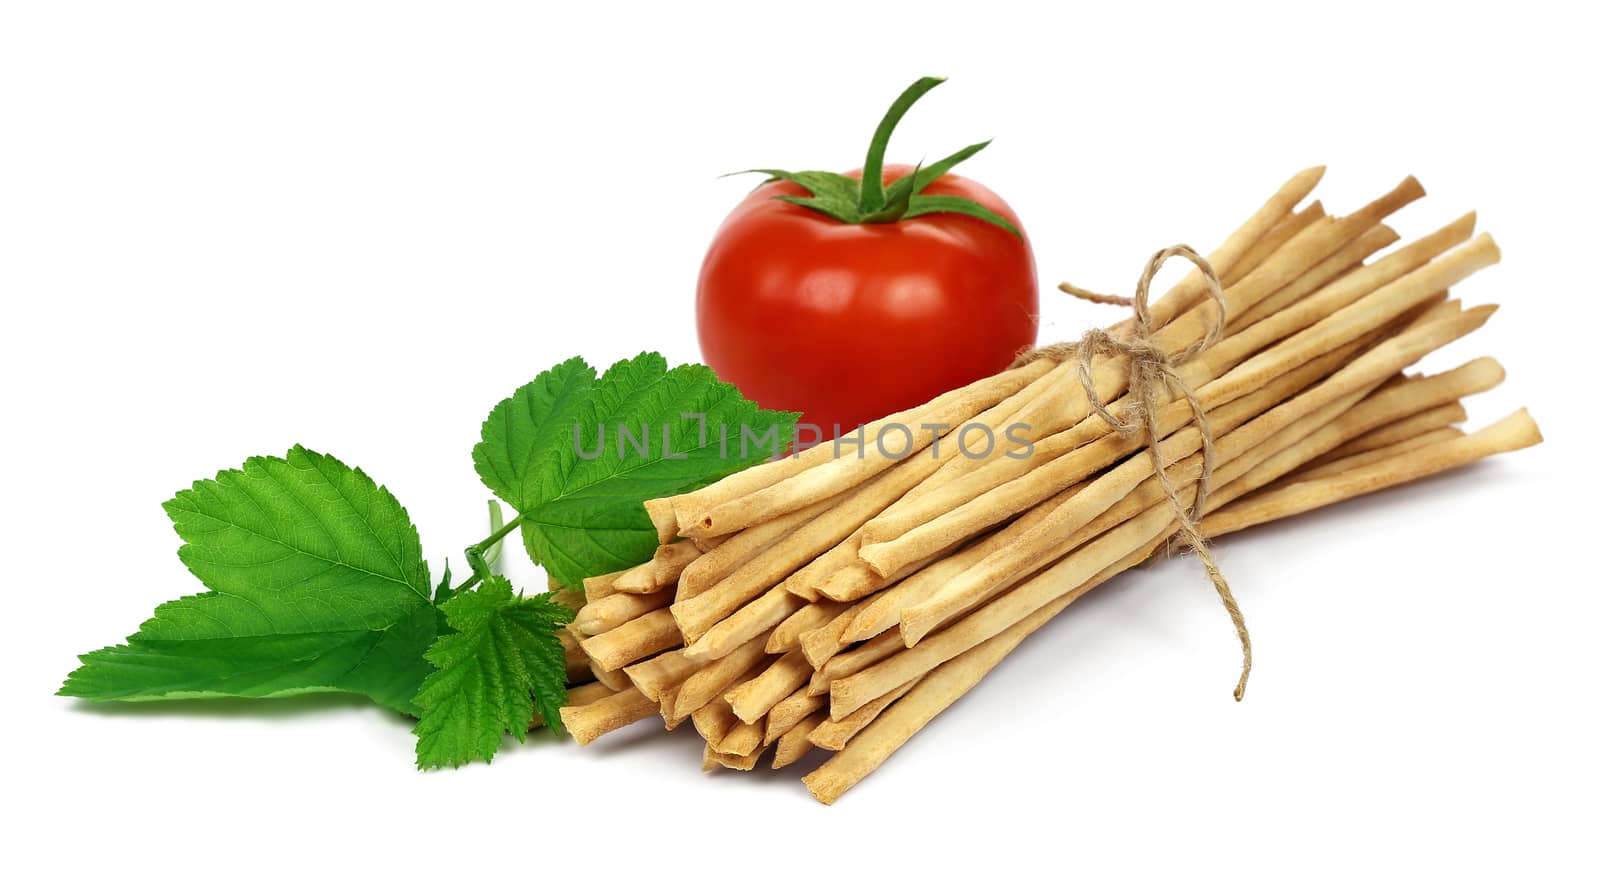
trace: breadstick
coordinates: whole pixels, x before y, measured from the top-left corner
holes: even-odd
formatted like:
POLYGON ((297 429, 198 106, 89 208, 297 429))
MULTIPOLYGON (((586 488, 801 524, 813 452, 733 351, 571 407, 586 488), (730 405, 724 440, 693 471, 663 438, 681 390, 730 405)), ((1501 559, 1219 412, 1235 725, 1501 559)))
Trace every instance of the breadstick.
MULTIPOLYGON (((1290 214, 1276 224, 1256 243, 1249 248, 1236 262, 1226 269, 1216 268, 1215 262, 1211 262, 1223 284, 1228 286, 1250 272, 1275 251, 1310 225, 1325 217, 1326 213, 1321 201, 1313 201, 1304 209, 1290 214)), ((1199 289, 1201 293, 1194 298, 1195 302, 1203 298, 1204 286, 1202 281, 1199 289)), ((1198 271, 1194 271, 1198 278, 1198 271)))
POLYGON ((1338 461, 1350 456, 1393 445, 1421 434, 1466 421, 1466 408, 1458 401, 1444 404, 1373 430, 1356 439, 1344 444, 1318 460, 1318 464, 1338 461))
POLYGON ((653 701, 660 702, 663 689, 680 685, 700 669, 699 665, 687 658, 682 649, 673 649, 647 660, 626 666, 622 670, 632 684, 653 701))
POLYGON ((690 657, 701 661, 723 657, 735 648, 752 641, 759 642, 763 634, 772 629, 806 605, 804 600, 791 594, 781 586, 777 586, 738 610, 732 615, 713 626, 686 648, 690 657))
POLYGON ((809 741, 808 737, 812 730, 825 719, 825 713, 814 713, 792 727, 778 738, 774 759, 772 765, 773 769, 780 769, 797 761, 814 747, 809 741))
POLYGON ((675 730, 689 715, 678 715, 676 709, 676 702, 678 694, 681 689, 681 686, 667 686, 660 689, 658 703, 665 728, 669 731, 675 730))
POLYGON ((939 461, 926 480, 913 488, 902 500, 911 499, 923 490, 988 460, 989 453, 984 451, 982 425, 995 433, 1005 433, 1012 425, 1023 424, 1032 426, 1042 405, 1047 407, 1065 386, 1076 379, 1074 367, 1066 362, 1062 362, 1014 395, 971 419, 967 424, 951 423, 951 430, 942 435, 930 452, 939 456, 939 461), (969 433, 968 424, 976 428, 969 433))
MULTIPOLYGON (((1373 330, 1421 302, 1443 294, 1443 288, 1498 260, 1498 251, 1486 237, 1432 265, 1429 260, 1464 241, 1472 232, 1474 217, 1471 213, 1370 266, 1357 269, 1301 301, 1222 341, 1178 369, 1181 379, 1196 388, 1204 409, 1258 387, 1264 379, 1373 330), (1346 321, 1341 332, 1332 332, 1325 322, 1348 309, 1360 316, 1355 322, 1346 321), (1292 356, 1270 345, 1291 336, 1299 343, 1292 356), (1387 295, 1376 301, 1364 299, 1378 290, 1387 295), (1424 264, 1431 270, 1419 272, 1424 264)), ((1098 417, 1090 417, 1062 437, 1070 437, 1069 446, 1080 445, 1111 432, 1107 424, 1098 417)), ((1111 404, 1114 414, 1125 415, 1126 398, 1111 404)))
MULTIPOLYGON (((1469 239, 1476 220, 1471 213, 1373 264, 1354 269, 1280 311, 1271 311, 1272 302, 1295 286, 1282 289, 1249 313, 1262 316, 1260 325, 1246 317, 1239 319, 1234 332, 1178 369, 1180 377, 1191 386, 1199 387, 1274 343, 1299 332, 1428 263, 1432 259, 1469 239), (1250 326, 1242 330, 1236 329, 1247 322, 1250 326)), ((1096 416, 1087 418, 1072 429, 1063 450, 1084 444, 1112 432, 1106 422, 1096 416)), ((1126 415, 1127 398, 1112 403, 1111 410, 1119 417, 1126 415)), ((1462 263, 1463 272, 1471 270, 1471 263, 1462 263)), ((1316 269, 1301 278, 1315 277, 1316 269)))
POLYGON ((719 699, 741 677, 764 662, 766 656, 759 641, 750 641, 723 658, 705 663, 692 675, 685 680, 676 699, 674 714, 681 717, 700 708, 715 699, 719 699))
POLYGON ((618 692, 626 690, 632 687, 630 680, 619 670, 608 670, 595 663, 581 647, 587 636, 569 626, 562 629, 565 634, 569 635, 583 652, 588 671, 593 678, 607 687, 618 692))
MULTIPOLYGON (((1256 472, 1251 468, 1260 461, 1250 455, 1257 453, 1263 457, 1295 444, 1357 404, 1361 393, 1351 393, 1293 421, 1233 461, 1221 465, 1213 475, 1212 483, 1220 495, 1231 480, 1256 472)), ((1147 479, 1125 497, 1051 546, 1046 553, 1030 563, 1030 568, 1041 567, 1167 500, 1164 489, 1155 479, 1147 479)), ((972 600, 948 602, 963 595, 959 586, 947 583, 923 594, 920 600, 907 598, 899 605, 902 629, 918 638, 928 631, 942 627, 961 613, 972 600)), ((1192 483, 1199 476, 1202 466, 1200 457, 1192 455, 1168 467, 1168 474, 1185 506, 1196 493, 1192 483)), ((850 672, 850 666, 841 661, 831 670, 830 681, 850 672)), ((1221 497, 1213 496, 1210 502, 1220 504, 1221 497)))
POLYGON ((841 719, 878 697, 989 640, 1037 610, 1075 592, 1084 583, 1152 539, 1164 535, 1171 517, 1171 508, 1162 503, 1143 512, 1131 520, 1094 539, 1060 561, 990 601, 961 620, 925 637, 919 642, 855 674, 835 680, 830 684, 830 718, 841 719))
MULTIPOLYGON (((1371 408, 1360 420, 1351 434, 1359 436, 1341 445, 1360 444, 1369 437, 1389 430, 1391 426, 1425 411, 1431 413, 1465 397, 1485 392, 1501 384, 1505 377, 1504 368, 1492 357, 1480 357, 1439 374, 1414 378, 1379 392, 1377 397, 1386 399, 1386 405, 1371 408)), ((1338 454, 1337 450, 1327 456, 1338 454)))
POLYGON ((753 724, 763 717, 778 703, 795 691, 805 686, 813 671, 802 652, 797 650, 786 654, 772 663, 756 677, 735 687, 724 695, 737 717, 746 724, 753 724))
POLYGON ((655 528, 658 536, 658 542, 664 545, 671 542, 678 536, 679 528, 676 516, 671 506, 670 498, 658 498, 643 501, 643 505, 655 528))
POLYGON ((556 635, 563 648, 567 681, 570 684, 581 683, 593 677, 588 658, 573 632, 567 628, 557 630, 556 635))
POLYGON ((1285 477, 1274 483, 1274 487, 1286 486, 1329 476, 1372 464, 1385 459, 1406 453, 1421 447, 1461 437, 1464 432, 1454 427, 1442 427, 1422 433, 1389 445, 1372 449, 1323 464, 1310 466, 1300 473, 1285 477))
POLYGON ((690 563, 704 554, 700 543, 694 540, 682 540, 660 546, 652 559, 656 588, 660 589, 676 584, 682 572, 690 563))
MULTIPOLYGON (((921 477, 923 467, 906 462, 855 488, 842 502, 803 525, 775 546, 752 560, 705 592, 674 604, 671 609, 687 639, 694 643, 715 624, 732 615, 741 607, 779 584, 790 574, 846 537, 909 490, 921 477)), ((778 618, 786 617, 793 609, 778 618)))
MULTIPOLYGON (((1408 177, 1392 190, 1343 218, 1314 223, 1225 292, 1230 323, 1237 320, 1247 311, 1297 279, 1352 240, 1376 226, 1383 218, 1423 195, 1423 190, 1414 177, 1408 177)), ((1170 355, 1188 348, 1205 338, 1217 320, 1217 303, 1209 298, 1162 328, 1151 339, 1170 355)), ((1102 396, 1113 392, 1109 389, 1101 392, 1102 396)))
POLYGON ((860 532, 857 531, 820 555, 785 579, 782 585, 791 593, 813 602, 819 599, 821 589, 840 571, 855 561, 860 543, 860 532))
POLYGON ((586 745, 604 734, 647 717, 656 712, 656 705, 636 689, 630 688, 588 703, 561 707, 559 711, 563 726, 579 745, 586 745))
POLYGON ((1292 367, 1367 333, 1414 308, 1438 292, 1455 284, 1478 270, 1499 262, 1499 249, 1488 234, 1480 234, 1476 239, 1454 251, 1413 271, 1321 320, 1313 327, 1241 363, 1222 376, 1197 390, 1202 402, 1208 405, 1236 397, 1251 390, 1285 368, 1292 367))
POLYGON ((1530 415, 1523 409, 1479 431, 1450 441, 1428 445, 1365 467, 1267 492, 1241 501, 1205 518, 1200 529, 1205 536, 1219 536, 1270 520, 1301 513, 1335 502, 1407 482, 1466 464, 1490 455, 1530 447, 1542 441, 1542 436, 1530 415))
MULTIPOLYGON (((1304 449, 1319 445, 1306 456, 1314 456, 1333 444, 1373 427, 1435 405, 1493 387, 1503 379, 1503 370, 1491 359, 1479 359, 1448 372, 1403 383, 1361 402, 1348 416, 1339 418, 1339 435, 1331 442, 1318 429, 1358 400, 1356 394, 1299 417, 1283 429, 1223 464, 1213 477, 1214 504, 1255 487, 1254 481, 1269 481, 1287 472, 1264 461, 1289 446, 1304 449), (1232 481, 1242 476, 1247 478, 1238 484, 1232 481)), ((1117 524, 1164 498, 1157 482, 1148 479, 1115 506, 1061 539, 1047 556, 1051 560, 1107 529, 1106 524, 1117 524)), ((884 599, 898 610, 925 600, 934 605, 920 607, 935 613, 934 622, 952 614, 953 609, 940 609, 932 588, 913 598, 884 599)), ((1192 455, 1169 468, 1169 476, 1180 485, 1199 475, 1200 459, 1192 455)), ((945 578, 938 587, 940 598, 956 598, 960 588, 945 578)), ((975 564, 980 552, 971 548, 972 558, 964 566, 975 564)), ((875 632, 890 626, 885 622, 870 627, 875 632)), ((1009 542, 1016 540, 1009 528, 1004 534, 1009 542)), ((863 619, 876 617, 868 611, 863 611, 863 619)))
POLYGON ((579 609, 570 626, 588 636, 602 634, 644 614, 665 606, 673 600, 673 589, 669 587, 645 595, 619 591, 590 601, 579 609))
MULTIPOLYGON (((1017 613, 1036 608, 1052 594, 1060 596, 1126 552, 1129 541, 1149 537, 1151 529, 1164 524, 1172 511, 1162 502, 1103 535, 1036 576, 984 605, 971 615, 925 639, 921 643, 851 677, 834 681, 830 687, 831 709, 835 716, 846 714, 863 703, 985 637, 981 634, 1006 625, 1017 613)), ((1309 392, 1253 421, 1238 433, 1247 434, 1253 430, 1274 434, 1315 423, 1319 403, 1300 403, 1306 398, 1328 390, 1337 383, 1331 379, 1309 392), (1294 408, 1295 404, 1312 407, 1309 412, 1294 408)), ((1371 360, 1365 356, 1346 370, 1357 373, 1351 381, 1375 384, 1386 376, 1372 374, 1381 360, 1392 362, 1395 354, 1419 356, 1428 350, 1418 337, 1404 335, 1380 346, 1371 360)), ((902 630, 914 624, 912 641, 949 615, 947 604, 935 603, 924 614, 915 614, 912 608, 902 613, 902 630)), ((1218 440, 1218 454, 1225 459, 1239 451, 1240 445, 1228 445, 1234 434, 1218 440)), ((1429 341, 1440 341, 1439 332, 1426 328, 1416 331, 1429 341)), ((1444 338, 1459 333, 1460 326, 1445 325, 1444 338)), ((1228 473, 1226 462, 1218 473, 1228 473)), ((945 596, 943 590, 935 600, 945 596)))
POLYGON ((841 502, 844 494, 832 499, 748 528, 730 537, 689 564, 681 574, 676 599, 688 599, 706 591, 732 572, 802 525, 841 502))
POLYGON ((800 638, 802 651, 814 668, 819 668, 830 658, 846 646, 842 638, 844 631, 861 611, 870 607, 888 592, 882 592, 852 605, 822 627, 803 633, 800 638))
POLYGON ((696 709, 691 716, 696 730, 712 749, 716 749, 734 727, 740 723, 725 700, 718 698, 696 709))
POLYGON ((683 569, 693 560, 702 554, 699 545, 691 540, 679 540, 659 547, 650 561, 628 571, 614 581, 613 586, 617 591, 639 594, 653 593, 675 583, 683 569))
POLYGON ((810 676, 809 692, 816 695, 825 694, 832 679, 853 674, 892 655, 905 647, 899 635, 891 630, 887 630, 858 647, 836 654, 810 676))
MULTIPOLYGON (((1054 555, 1059 542, 1125 497, 1153 472, 1149 453, 1139 453, 1107 472, 1007 549, 990 556, 956 578, 934 598, 902 612, 901 628, 908 645, 916 645, 921 636, 949 617, 1002 588, 1054 555)), ((1272 435, 1337 400, 1358 392, 1365 392, 1433 350, 1479 327, 1493 309, 1483 312, 1468 312, 1449 320, 1409 330, 1374 347, 1313 388, 1256 417, 1237 429, 1212 425, 1222 435, 1215 440, 1217 463, 1225 464, 1272 435)), ((1160 442, 1165 457, 1183 457, 1199 450, 1199 432, 1191 426, 1160 442)), ((863 547, 863 559, 873 559, 863 547)))
MULTIPOLYGON (((1420 186, 1409 176, 1396 188, 1344 219, 1316 222, 1287 243, 1233 287, 1226 288, 1224 295, 1229 304, 1230 323, 1243 311, 1257 305, 1305 275, 1352 240, 1373 229, 1383 217, 1423 194, 1420 186)), ((1167 354, 1176 354, 1203 340, 1215 320, 1215 302, 1207 301, 1203 305, 1190 310, 1158 331, 1151 340, 1167 354)), ((1086 392, 1074 381, 1055 403, 1034 413, 1039 433, 1055 433, 1061 425, 1088 424, 1092 432, 1081 435, 1089 440, 1109 430, 1094 431, 1099 418, 1084 422, 1089 411, 1086 392)), ((1126 389, 1128 368, 1122 360, 1112 360, 1095 366, 1094 383, 1097 395, 1111 399, 1126 389)), ((1209 352, 1179 369, 1181 377, 1192 385, 1233 363, 1209 352)), ((1230 353, 1238 356, 1264 347, 1274 339, 1265 328, 1256 332, 1248 346, 1234 345, 1230 353)), ((1294 323, 1277 322, 1271 331, 1298 329, 1294 323)), ((1354 284, 1359 288, 1377 277, 1369 273, 1354 284)), ((1414 258, 1419 250, 1414 250, 1406 258, 1414 258)), ((1278 370, 1289 369, 1292 365, 1279 366, 1278 370)), ((1214 404, 1233 397, 1215 399, 1214 404)), ((959 462, 947 466, 959 468, 959 462)))
POLYGON ((767 639, 765 646, 767 653, 778 654, 799 649, 801 634, 826 624, 847 608, 848 604, 824 601, 807 604, 777 625, 767 639))
POLYGON ((844 644, 870 639, 899 623, 900 612, 905 605, 916 603, 930 596, 958 574, 974 565, 983 558, 1010 544, 1085 487, 1082 483, 1070 487, 1029 510, 1010 524, 919 571, 881 594, 869 604, 857 609, 840 636, 844 644))
POLYGON ((758 748, 746 755, 737 755, 711 750, 708 755, 710 761, 715 765, 728 769, 743 771, 749 771, 754 769, 766 748, 758 748))
MULTIPOLYGON (((953 651, 964 650, 989 631, 1056 590, 1066 589, 1052 607, 1056 612, 1099 582, 1077 583, 1108 555, 1156 527, 1164 511, 1170 518, 1170 508, 1158 504, 1133 521, 1116 529, 948 628, 860 673, 833 682, 830 687, 832 716, 847 715, 881 693, 945 660, 953 651)), ((1280 493, 1252 499, 1209 515, 1200 527, 1206 536, 1218 536, 1265 520, 1307 510, 1347 497, 1411 480, 1495 453, 1527 447, 1541 440, 1536 427, 1524 410, 1474 435, 1418 449, 1407 455, 1324 480, 1286 488, 1280 493)), ((1103 573, 1094 579, 1110 578, 1103 573)))
POLYGON ((586 600, 595 600, 615 592, 615 581, 628 571, 624 570, 584 579, 582 584, 586 600))
MULTIPOLYGON (((1221 275, 1231 272, 1238 260, 1291 212, 1296 204, 1303 200, 1322 178, 1326 167, 1317 166, 1297 173, 1218 248, 1206 258, 1221 275)), ((1205 278, 1196 270, 1187 275, 1149 308, 1155 327, 1162 327, 1206 297, 1205 278)), ((1120 328, 1125 330, 1131 325, 1126 321, 1120 328)))
POLYGON ((971 689, 1029 633, 1049 617, 1034 622, 1031 617, 939 666, 923 677, 893 705, 863 729, 825 763, 803 777, 802 781, 817 800, 829 805, 871 773, 932 719, 971 689))
POLYGON ((616 576, 610 584, 611 592, 647 593, 656 590, 655 572, 652 560, 626 570, 616 576))
MULTIPOLYGON (((1342 244, 1344 229, 1355 226, 1322 218, 1275 251, 1259 271, 1253 271, 1241 287, 1225 289, 1225 295, 1235 306, 1247 303, 1305 275, 1342 244)), ((1075 373, 1076 361, 1064 361, 1059 370, 1040 380, 1060 379, 1059 387, 1025 407, 1017 418, 1028 425, 1036 440, 1034 455, 1019 460, 1026 468, 1054 456, 1048 452, 1040 454, 1039 436, 1049 446, 1050 436, 1081 423, 1089 411, 1087 395, 1075 373)), ((980 468, 991 469, 996 464, 1018 468, 1011 458, 953 457, 937 473, 909 493, 907 500, 980 468)), ((1154 336, 1152 341, 1172 355, 1201 339, 1208 329, 1192 310, 1154 336)), ((1114 359, 1096 363, 1092 377, 1098 396, 1114 397, 1127 386, 1127 363, 1114 359)), ((1063 451, 1088 440, 1059 448, 1063 451)))
POLYGON ((621 670, 606 670, 593 663, 591 658, 590 667, 593 678, 598 682, 616 692, 626 691, 633 687, 631 682, 621 670))
MULTIPOLYGON (((588 683, 568 688, 566 706, 582 706, 614 694, 612 690, 597 682, 588 683)), ((535 709, 529 724, 529 730, 544 726, 543 716, 535 709)))
POLYGON ((919 677, 908 693, 865 728, 825 764, 802 779, 815 798, 828 805, 871 773, 932 719, 971 689, 1026 637, 1085 592, 1140 562, 1162 543, 1163 536, 1146 541, 1119 562, 1108 567, 1078 591, 1071 592, 1031 614, 999 634, 919 677))
POLYGON ((644 614, 602 634, 581 639, 581 644, 593 663, 604 670, 615 671, 642 659, 682 644, 683 640, 676 623, 667 609, 662 608, 644 614))
POLYGON ((921 408, 920 416, 901 414, 892 418, 896 439, 881 431, 879 438, 861 447, 858 452, 812 468, 757 491, 713 507, 696 522, 696 529, 712 535, 731 533, 841 493, 864 482, 903 459, 926 449, 935 433, 922 425, 932 422, 957 426, 1017 393, 1022 388, 1054 368, 1053 362, 1043 360, 1005 371, 938 398, 921 408))
MULTIPOLYGON (((1110 434, 1076 450, 1061 454, 1015 479, 1004 479, 1014 471, 996 463, 951 483, 894 513, 886 512, 863 527, 863 559, 881 574, 890 574, 936 550, 959 542, 975 531, 1000 522, 1121 459, 1141 447, 1143 434, 1110 434)), ((1214 433, 1225 432, 1323 377, 1347 361, 1343 355, 1331 353, 1287 372, 1235 404, 1213 411, 1208 418, 1214 433)), ((1168 404, 1159 414, 1158 433, 1167 434, 1193 416, 1186 400, 1168 404)))
POLYGON ((791 694, 772 708, 767 715, 767 731, 763 742, 770 744, 795 725, 801 723, 809 715, 825 706, 827 701, 825 696, 812 694, 804 687, 791 694))
POLYGON ((1365 258, 1399 241, 1399 234, 1387 225, 1378 224, 1346 242, 1326 258, 1289 283, 1267 296, 1244 312, 1230 318, 1227 328, 1228 333, 1236 335, 1252 325, 1284 310, 1334 281, 1360 268, 1365 258))
POLYGON ((1409 380, 1377 392, 1334 421, 1317 425, 1314 431, 1305 432, 1306 421, 1287 429, 1288 443, 1274 437, 1245 452, 1224 467, 1226 472, 1213 494, 1213 505, 1217 507, 1275 481, 1315 459, 1326 456, 1329 451, 1379 427, 1448 401, 1488 390, 1503 381, 1504 371, 1493 358, 1479 358, 1444 373, 1409 380), (1237 474, 1227 467, 1243 470, 1237 474))
POLYGON ((836 602, 845 603, 852 602, 874 592, 882 590, 907 577, 935 561, 938 556, 928 556, 922 559, 914 561, 888 575, 883 575, 864 562, 857 560, 836 572, 817 592, 824 598, 836 602))
MULTIPOLYGON (((734 501, 817 467, 839 459, 839 445, 832 442, 825 442, 788 457, 752 467, 731 475, 694 492, 669 498, 682 532, 698 531, 700 523, 712 508, 734 501)), ((865 446, 873 445, 885 427, 906 426, 916 428, 924 422, 941 420, 938 413, 972 395, 990 393, 996 384, 1013 384, 1017 377, 991 377, 945 393, 917 407, 887 416, 862 426, 857 431, 865 446)), ((1036 376, 1049 369, 1041 367, 1032 371, 1036 376)))
MULTIPOLYGON (((1336 312, 1375 290, 1406 276, 1434 256, 1463 241, 1471 232, 1475 218, 1470 214, 1369 267, 1357 271, 1238 336, 1229 337, 1180 370, 1181 377, 1191 385, 1200 384, 1244 359, 1247 355, 1336 312)), ((936 516, 995 489, 1111 432, 1108 423, 1093 415, 1067 431, 1035 443, 1033 455, 1025 459, 999 459, 983 467, 981 474, 966 480, 963 490, 941 489, 936 497, 926 494, 914 504, 903 503, 870 522, 863 531, 865 544, 893 539, 936 516)), ((1452 266, 1412 281, 1425 292, 1437 283, 1460 278, 1488 263, 1491 242, 1474 253, 1457 257, 1452 266)), ((1163 409, 1162 427, 1175 427, 1187 421, 1192 412, 1187 402, 1174 402, 1163 409)), ((1306 361, 1306 354, 1297 361, 1273 360, 1259 368, 1254 382, 1262 381, 1260 373, 1280 373, 1306 361)), ((1200 392, 1204 408, 1213 408, 1223 395, 1200 392)), ((1126 397, 1110 406, 1114 415, 1126 415, 1126 397)), ((1074 481, 1054 468, 1045 481, 1074 481)), ((1236 385, 1229 396, 1236 397, 1244 388, 1236 385)))
POLYGON ((917 683, 913 680, 902 685, 863 706, 844 718, 836 720, 831 718, 821 723, 809 736, 810 742, 817 747, 834 751, 842 750, 852 738, 875 719, 884 710, 905 694, 917 683))
POLYGON ((741 758, 750 754, 762 746, 761 741, 765 733, 765 726, 762 722, 748 723, 739 720, 727 732, 719 743, 713 744, 714 750, 720 753, 741 758))
POLYGON ((1370 427, 1374 423, 1402 417, 1429 404, 1442 386, 1435 382, 1425 394, 1408 390, 1413 386, 1404 384, 1375 392, 1349 408, 1336 405, 1303 419, 1255 446, 1223 466, 1216 478, 1208 504, 1217 509, 1276 480, 1370 427))
POLYGON ((1237 331, 1206 351, 1205 358, 1213 369, 1227 369, 1262 349, 1268 344, 1307 328, 1371 293, 1392 283, 1470 239, 1477 221, 1477 213, 1467 213, 1452 222, 1380 259, 1337 278, 1308 296, 1271 312, 1272 297, 1238 319, 1237 331))

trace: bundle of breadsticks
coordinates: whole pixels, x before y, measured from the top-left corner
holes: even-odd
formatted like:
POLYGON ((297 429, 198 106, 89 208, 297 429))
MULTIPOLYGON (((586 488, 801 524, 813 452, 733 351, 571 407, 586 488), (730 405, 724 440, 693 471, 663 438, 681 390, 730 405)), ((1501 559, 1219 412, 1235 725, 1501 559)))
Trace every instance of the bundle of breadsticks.
POLYGON ((704 768, 752 769, 770 749, 773 768, 787 767, 815 748, 833 753, 802 779, 816 799, 831 804, 972 687, 1027 636, 1090 590, 1159 552, 1204 492, 1199 534, 1212 538, 1538 443, 1539 431, 1525 410, 1466 435, 1461 399, 1499 384, 1502 368, 1487 357, 1426 377, 1404 372, 1421 358, 1484 325, 1494 306, 1463 308, 1447 291, 1500 256, 1471 213, 1403 247, 1384 219, 1424 193, 1412 177, 1348 216, 1329 217, 1317 201, 1301 206, 1323 174, 1319 167, 1294 176, 1207 258, 1212 272, 1192 271, 1148 307, 1148 321, 1117 324, 1111 336, 1139 336, 1169 357, 1188 394, 1174 386, 1143 412, 1127 393, 1132 363, 1122 356, 1025 356, 1019 365, 865 426, 860 432, 743 471, 696 491, 646 503, 662 545, 646 564, 584 582, 586 600, 569 629, 574 683, 562 720, 579 743, 657 713, 670 731, 688 720, 705 741, 704 768), (992 441, 1017 424, 1031 437, 1031 452, 1002 451, 992 441), (1118 428, 1118 416, 1144 415, 1145 429, 1118 428))

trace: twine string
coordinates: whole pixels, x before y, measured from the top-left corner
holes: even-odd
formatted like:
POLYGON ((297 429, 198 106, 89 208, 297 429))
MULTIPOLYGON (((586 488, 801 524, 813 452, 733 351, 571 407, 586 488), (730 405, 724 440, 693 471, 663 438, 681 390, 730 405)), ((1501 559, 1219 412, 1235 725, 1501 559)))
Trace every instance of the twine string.
POLYGON ((1220 340, 1227 318, 1227 304, 1221 282, 1210 262, 1187 245, 1177 245, 1160 250, 1148 260, 1132 298, 1093 293, 1064 283, 1061 290, 1083 300, 1132 307, 1134 314, 1132 335, 1125 339, 1098 328, 1089 329, 1077 342, 1057 343, 1031 349, 1019 356, 1013 367, 1039 360, 1077 360, 1077 374, 1093 412, 1121 435, 1141 434, 1156 477, 1178 522, 1178 538, 1196 554, 1233 624, 1241 644, 1243 663, 1233 697, 1242 700, 1253 663, 1251 641, 1241 610, 1198 525, 1204 511, 1216 465, 1214 436, 1198 397, 1178 373, 1178 367, 1220 340), (1201 342, 1176 354, 1165 353, 1152 339, 1155 332, 1149 310, 1150 284, 1162 265, 1173 256, 1191 261, 1202 275, 1218 311, 1201 342), (1160 445, 1159 420, 1164 388, 1169 388, 1187 401, 1201 438, 1202 465, 1192 505, 1186 507, 1167 471, 1160 445), (1129 374, 1124 414, 1118 417, 1095 389, 1091 364, 1098 354, 1126 360, 1129 374))

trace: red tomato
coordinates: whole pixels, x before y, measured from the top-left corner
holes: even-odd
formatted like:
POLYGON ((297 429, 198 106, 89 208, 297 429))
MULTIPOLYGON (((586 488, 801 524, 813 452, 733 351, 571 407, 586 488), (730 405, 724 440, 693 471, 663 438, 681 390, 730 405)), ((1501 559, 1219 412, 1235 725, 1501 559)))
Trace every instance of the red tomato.
MULTIPOLYGON (((799 184, 780 180, 759 187, 734 209, 715 235, 700 271, 697 304, 698 333, 705 360, 718 374, 764 407, 802 412, 803 422, 821 427, 823 439, 924 400, 1001 370, 1037 338, 1038 291, 1033 254, 1014 212, 995 193, 971 180, 945 173, 926 187, 925 195, 961 195, 989 208, 1018 228, 1017 234, 979 218, 953 213, 934 213, 887 223, 849 224, 775 196, 807 194, 799 184)), ((913 171, 911 166, 884 167, 885 185, 913 171)))

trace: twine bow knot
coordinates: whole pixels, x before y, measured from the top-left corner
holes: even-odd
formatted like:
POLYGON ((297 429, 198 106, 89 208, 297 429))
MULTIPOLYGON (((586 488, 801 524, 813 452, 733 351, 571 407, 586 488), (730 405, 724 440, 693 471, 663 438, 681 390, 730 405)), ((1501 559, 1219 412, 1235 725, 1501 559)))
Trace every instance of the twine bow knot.
POLYGON ((1242 613, 1197 524, 1203 514, 1215 465, 1215 442, 1201 402, 1177 371, 1180 366, 1221 339, 1227 316, 1227 304, 1221 282, 1211 264, 1186 244, 1162 249, 1149 259, 1132 297, 1098 294, 1063 283, 1062 290, 1081 299, 1131 307, 1135 316, 1130 336, 1124 338, 1095 327, 1085 332, 1078 341, 1053 344, 1029 350, 1019 357, 1014 367, 1044 358, 1061 361, 1077 357, 1077 374, 1093 412, 1121 435, 1142 434, 1153 470, 1178 521, 1178 537, 1198 556, 1239 637, 1244 660, 1233 697, 1241 701, 1252 666, 1252 647, 1242 613), (1218 313, 1201 342, 1175 354, 1166 353, 1154 340, 1155 331, 1148 305, 1150 283, 1163 264, 1175 255, 1191 261, 1203 277, 1218 313), (1202 465, 1192 505, 1186 506, 1167 471, 1160 447, 1159 420, 1164 387, 1182 395, 1189 405, 1202 442, 1202 465), (1119 417, 1100 397, 1094 386, 1092 363, 1097 354, 1125 359, 1129 372, 1124 413, 1119 417))

